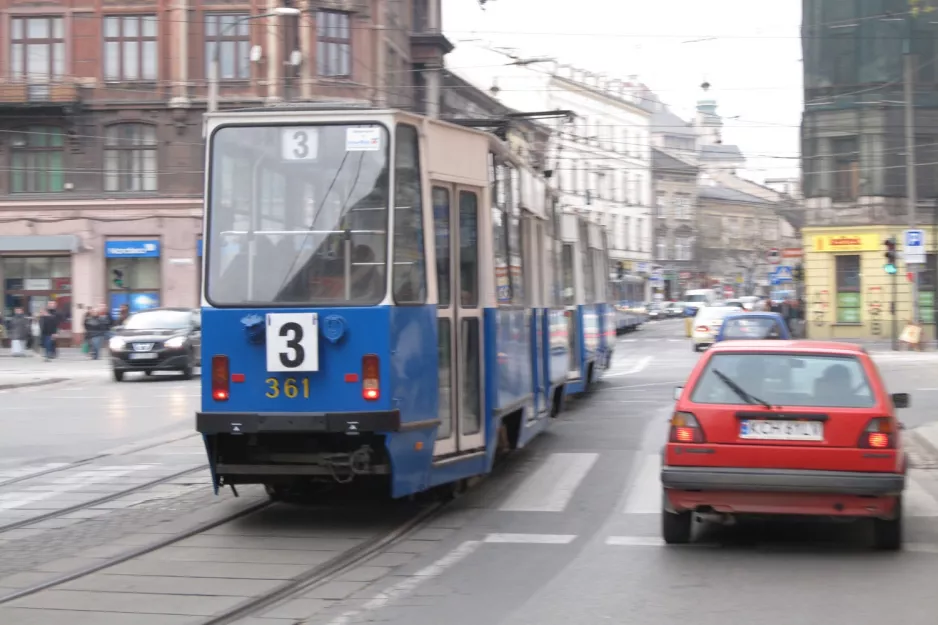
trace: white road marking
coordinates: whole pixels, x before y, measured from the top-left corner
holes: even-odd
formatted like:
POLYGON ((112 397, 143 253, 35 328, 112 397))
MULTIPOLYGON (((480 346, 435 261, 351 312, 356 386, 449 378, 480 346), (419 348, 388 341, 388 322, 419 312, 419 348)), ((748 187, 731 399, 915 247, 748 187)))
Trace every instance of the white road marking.
MULTIPOLYGON (((924 488, 916 477, 920 470, 912 469, 907 480, 906 489, 903 495, 904 516, 913 517, 938 517, 938 502, 934 496, 924 488)), ((923 480, 928 478, 923 476, 923 480)))
POLYGON ((84 471, 50 482, 61 487, 43 492, 32 492, 16 491, 0 494, 0 510, 9 510, 18 508, 28 504, 47 499, 73 491, 80 490, 85 486, 105 482, 116 477, 122 477, 136 471, 152 468, 153 465, 138 465, 118 468, 107 467, 101 470, 92 470, 84 471))
POLYGON ((9 469, 0 471, 0 482, 10 479, 27 477, 35 475, 59 468, 68 466, 70 463, 48 463, 46 464, 26 467, 19 469, 9 469))
POLYGON ((653 356, 646 356, 636 361, 629 367, 623 370, 618 371, 614 370, 604 373, 603 378, 620 377, 637 373, 641 371, 647 367, 649 363, 653 360, 653 356))
POLYGON ((482 545, 482 541, 466 541, 444 556, 410 576, 379 593, 356 610, 346 611, 333 620, 329 621, 328 625, 347 625, 357 618, 365 613, 380 610, 388 605, 409 595, 421 585, 440 576, 448 569, 457 564, 473 553, 482 545))
POLYGON ((491 533, 487 535, 483 542, 488 543, 511 544, 568 544, 574 541, 578 535, 538 534, 491 533))
POLYGON ((634 389, 641 389, 660 386, 678 386, 683 384, 686 380, 677 380, 673 381, 659 382, 635 385, 619 386, 610 386, 603 390, 604 393, 611 392, 620 392, 631 391, 634 389))
POLYGON ((646 455, 638 474, 629 491, 623 513, 630 514, 652 514, 661 512, 662 492, 660 481, 661 459, 660 454, 655 453, 646 455))
POLYGON ((609 536, 605 541, 605 545, 616 546, 647 547, 659 547, 665 545, 664 540, 658 537, 634 536, 609 536))
POLYGON ((576 489, 598 459, 598 453, 554 453, 537 470, 521 483, 515 491, 499 509, 503 511, 526 512, 562 512, 572 497, 576 489))

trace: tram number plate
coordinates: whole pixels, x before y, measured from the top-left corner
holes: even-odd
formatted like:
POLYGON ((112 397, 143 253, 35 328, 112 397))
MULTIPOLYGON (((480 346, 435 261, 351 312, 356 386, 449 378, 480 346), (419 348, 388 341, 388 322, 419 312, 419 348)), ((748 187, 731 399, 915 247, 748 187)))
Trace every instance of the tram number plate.
POLYGON ((281 379, 273 377, 266 378, 267 390, 265 396, 270 399, 275 399, 282 396, 291 399, 310 399, 310 382, 308 378, 297 379, 292 377, 281 379))
POLYGON ((150 360, 157 359, 159 355, 155 353, 132 353, 127 357, 132 360, 150 360))
POLYGON ((266 315, 266 367, 268 372, 318 372, 318 313, 271 313, 266 315))
POLYGON ((743 420, 740 425, 740 438, 752 440, 769 440, 792 441, 802 440, 809 441, 823 441, 823 423, 818 421, 770 420, 743 420))

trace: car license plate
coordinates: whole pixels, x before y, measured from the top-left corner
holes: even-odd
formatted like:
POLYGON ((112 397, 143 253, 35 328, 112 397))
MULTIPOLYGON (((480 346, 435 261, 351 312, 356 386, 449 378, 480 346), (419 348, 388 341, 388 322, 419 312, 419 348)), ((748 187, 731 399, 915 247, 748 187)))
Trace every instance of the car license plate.
POLYGON ((740 438, 750 440, 774 440, 791 441, 795 440, 818 441, 823 441, 823 423, 819 421, 765 420, 743 420, 740 426, 740 438))
POLYGON ((152 360, 158 358, 158 354, 154 353, 129 353, 129 359, 134 360, 152 360))

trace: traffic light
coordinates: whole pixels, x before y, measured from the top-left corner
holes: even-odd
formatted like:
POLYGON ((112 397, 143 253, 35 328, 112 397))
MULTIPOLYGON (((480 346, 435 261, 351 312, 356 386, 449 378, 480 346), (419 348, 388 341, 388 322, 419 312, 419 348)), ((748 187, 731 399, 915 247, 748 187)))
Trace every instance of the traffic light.
POLYGON ((620 260, 617 265, 617 278, 619 279, 623 279, 624 277, 625 271, 624 262, 620 260))
POLYGON ((123 288, 124 284, 123 279, 123 271, 115 269, 112 273, 114 277, 113 280, 113 285, 117 288, 123 288))
POLYGON ((894 237, 891 237, 884 242, 887 251, 885 252, 886 262, 884 266, 884 269, 887 274, 897 274, 896 253, 896 241, 894 237))
POLYGON ((799 264, 799 265, 795 266, 792 273, 793 275, 793 279, 797 282, 802 282, 804 278, 804 271, 803 266, 799 264))

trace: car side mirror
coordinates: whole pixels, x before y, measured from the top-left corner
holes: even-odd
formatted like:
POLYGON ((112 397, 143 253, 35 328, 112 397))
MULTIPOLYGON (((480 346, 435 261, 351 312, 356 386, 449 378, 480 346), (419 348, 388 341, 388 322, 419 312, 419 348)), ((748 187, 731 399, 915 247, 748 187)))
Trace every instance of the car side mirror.
POLYGON ((674 388, 674 398, 675 400, 679 400, 681 396, 683 388, 682 386, 678 386, 674 388))
POLYGON ((907 393, 895 393, 891 395, 891 397, 893 403, 896 408, 908 408, 910 405, 910 395, 907 393))

